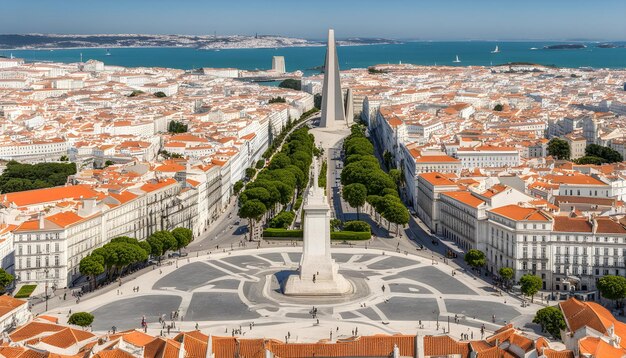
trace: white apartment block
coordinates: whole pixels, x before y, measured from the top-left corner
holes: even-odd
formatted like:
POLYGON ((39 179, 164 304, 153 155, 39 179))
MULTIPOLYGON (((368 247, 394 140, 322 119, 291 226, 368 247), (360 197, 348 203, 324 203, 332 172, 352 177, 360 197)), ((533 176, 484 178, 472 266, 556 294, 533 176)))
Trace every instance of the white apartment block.
POLYGON ((626 275, 626 230, 623 223, 609 217, 559 216, 544 211, 540 209, 513 204, 488 211, 488 243, 486 253, 489 271, 495 273, 502 267, 512 267, 515 272, 515 281, 528 272, 541 276, 543 283, 542 289, 553 291, 594 291, 596 280, 605 275, 626 275))
POLYGON ((462 147, 457 150, 457 158, 461 161, 463 168, 472 169, 472 168, 501 167, 516 167, 520 165, 520 154, 518 150, 512 147, 500 147, 488 145, 481 145, 483 146, 471 147, 462 147))

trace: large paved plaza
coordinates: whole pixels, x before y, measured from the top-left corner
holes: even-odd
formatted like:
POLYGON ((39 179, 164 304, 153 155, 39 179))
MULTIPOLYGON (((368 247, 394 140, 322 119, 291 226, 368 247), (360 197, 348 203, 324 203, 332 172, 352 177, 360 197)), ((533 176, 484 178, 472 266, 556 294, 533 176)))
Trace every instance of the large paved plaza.
POLYGON ((198 326, 203 332, 220 335, 231 334, 231 329, 241 327, 243 336, 282 338, 289 333, 292 340, 311 341, 329 337, 330 330, 335 331, 333 339, 349 335, 358 327, 359 334, 392 333, 414 333, 419 329, 428 334, 448 330, 448 318, 452 335, 469 332, 479 336, 479 327, 484 324, 489 331, 511 321, 523 327, 537 307, 523 308, 518 300, 498 295, 487 283, 466 274, 458 273, 453 277, 450 266, 421 257, 372 249, 356 248, 333 249, 333 257, 340 265, 340 272, 355 286, 355 292, 347 297, 305 298, 285 297, 280 291, 280 282, 298 267, 301 247, 277 247, 226 252, 184 259, 164 265, 136 279, 125 282, 117 289, 73 305, 56 309, 51 312, 65 319, 69 311, 91 311, 96 317, 93 326, 93 331, 106 331, 115 326, 120 330, 140 327, 142 316, 147 320, 150 333, 159 334, 162 328, 158 321, 160 316, 169 322, 172 311, 180 312, 175 329, 191 330, 198 326), (311 309, 317 307, 317 317, 313 317, 311 309), (139 292, 132 291, 138 286, 139 292), (423 328, 418 327, 421 320, 423 328))

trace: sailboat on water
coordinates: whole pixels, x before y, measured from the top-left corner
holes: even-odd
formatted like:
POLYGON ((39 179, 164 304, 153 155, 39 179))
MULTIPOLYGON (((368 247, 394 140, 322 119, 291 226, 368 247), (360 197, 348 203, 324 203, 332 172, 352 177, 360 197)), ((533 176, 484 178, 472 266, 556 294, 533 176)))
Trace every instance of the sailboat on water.
POLYGON ((492 51, 490 52, 493 53, 499 53, 500 51, 498 46, 496 45, 495 49, 492 51))
POLYGON ((109 50, 110 49, 106 49, 106 54, 104 55, 109 56, 111 56, 111 54, 109 50))
POLYGON ((459 63, 461 62, 458 55, 456 55, 456 57, 454 61, 452 62, 455 63, 459 63))

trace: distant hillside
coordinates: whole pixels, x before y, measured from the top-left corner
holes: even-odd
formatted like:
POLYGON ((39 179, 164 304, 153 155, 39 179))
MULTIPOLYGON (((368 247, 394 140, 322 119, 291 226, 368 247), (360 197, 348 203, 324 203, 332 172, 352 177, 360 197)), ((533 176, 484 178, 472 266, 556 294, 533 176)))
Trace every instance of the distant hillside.
MULTIPOLYGON (((250 48, 276 48, 291 47, 324 46, 325 42, 271 35, 246 36, 240 35, 225 36, 201 35, 156 35, 134 34, 71 35, 51 34, 0 34, 0 49, 46 49, 69 48, 108 48, 131 47, 177 47, 207 49, 250 48)), ((397 41, 377 38, 373 39, 363 38, 353 38, 339 41, 339 46, 348 46, 398 43, 397 41)))

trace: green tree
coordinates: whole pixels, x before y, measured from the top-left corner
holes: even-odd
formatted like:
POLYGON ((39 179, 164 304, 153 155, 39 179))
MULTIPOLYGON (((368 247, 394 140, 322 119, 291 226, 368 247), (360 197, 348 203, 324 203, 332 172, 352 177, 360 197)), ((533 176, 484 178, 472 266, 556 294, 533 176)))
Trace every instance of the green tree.
POLYGON ((250 233, 249 240, 252 241, 252 237, 254 230, 254 225, 256 221, 260 220, 267 210, 266 206, 258 199, 254 199, 246 201, 240 208, 238 215, 243 218, 248 219, 250 228, 249 235, 250 233))
POLYGON ((82 275, 87 276, 92 278, 92 290, 95 290, 97 285, 96 280, 97 280, 97 276, 105 272, 104 265, 104 260, 101 256, 97 255, 89 255, 80 260, 79 267, 79 271, 82 275))
POLYGON ((274 97, 269 100, 268 102, 269 104, 276 103, 286 103, 286 99, 283 97, 277 96, 279 97, 274 97))
POLYGON ((368 222, 355 220, 356 221, 347 221, 344 225, 344 230, 346 231, 363 232, 371 232, 371 226, 367 223, 368 222))
POLYGON ((405 225, 409 222, 410 215, 407 209, 397 197, 392 195, 386 195, 384 198, 384 209, 382 213, 382 216, 391 223, 396 224, 396 235, 400 234, 399 233, 399 227, 405 225))
POLYGON ((593 165, 600 165, 606 162, 603 158, 602 158, 594 156, 587 156, 587 155, 574 160, 575 163, 582 165, 592 164, 593 165))
POLYGON ((360 138, 354 138, 349 140, 345 142, 345 147, 346 155, 352 155, 356 154, 363 155, 370 155, 374 153, 374 148, 370 141, 366 138, 358 137, 360 138))
POLYGON ((144 91, 138 90, 133 90, 129 96, 129 97, 133 97, 138 96, 145 93, 144 91))
POLYGON ((146 241, 150 246, 151 249, 150 254, 155 257, 158 257, 160 262, 160 258, 164 253, 165 252, 163 249, 163 244, 159 238, 150 236, 146 240, 146 241))
POLYGON ((464 258, 465 262, 471 267, 480 271, 480 270, 486 263, 486 259, 485 255, 482 251, 475 249, 471 249, 465 254, 464 258))
POLYGON ((343 188, 342 197, 350 206, 354 207, 357 211, 357 220, 359 220, 359 212, 360 207, 364 205, 366 201, 367 195, 367 188, 362 184, 358 183, 354 183, 348 185, 343 188))
POLYGON ((602 146, 595 144, 590 144, 586 147, 585 152, 586 156, 601 158, 604 163, 612 163, 624 161, 622 155, 618 152, 609 147, 602 146))
POLYGON ((259 170, 264 168, 265 164, 265 161, 263 160, 258 160, 256 163, 255 167, 259 170))
POLYGON ((21 164, 15 161, 11 161, 7 163, 6 168, 0 176, 0 192, 5 193, 65 185, 69 176, 76 173, 76 165, 73 163, 40 163, 32 165, 28 164, 21 164))
POLYGON ((279 85, 279 87, 284 88, 292 89, 297 90, 301 90, 301 82, 300 80, 292 79, 284 79, 279 85))
POLYGON ((366 176, 364 184, 366 185, 368 193, 382 193, 386 187, 395 190, 397 190, 392 178, 388 174, 378 168, 377 170, 369 172, 366 176))
POLYGON ((289 228, 295 217, 295 213, 290 211, 282 211, 273 218, 270 220, 269 225, 270 228, 280 228, 285 229, 289 228))
POLYGON ((503 280, 506 287, 508 287, 510 282, 512 279, 514 275, 514 271, 512 268, 508 267, 501 267, 498 272, 500 276, 503 280))
POLYGON ((93 315, 87 312, 76 312, 71 315, 68 320, 69 325, 70 324, 77 325, 84 328, 89 326, 93 323, 94 319, 93 315))
POLYGON ((183 133, 188 131, 188 125, 185 124, 181 122, 172 120, 174 121, 170 121, 169 125, 168 126, 168 132, 173 133, 183 133))
POLYGON ((542 332, 546 332, 550 334, 554 339, 561 340, 561 331, 566 328, 566 323, 563 315, 560 309, 551 305, 550 307, 546 307, 538 311, 537 312, 532 322, 541 325, 542 332))
POLYGON ((245 170, 245 174, 247 178, 252 179, 256 173, 256 169, 254 168, 248 168, 245 170))
POLYGON ((178 244, 177 240, 171 232, 165 230, 161 230, 153 233, 150 237, 157 238, 162 244, 162 250, 163 254, 171 250, 177 250, 178 244))
POLYGON ((317 109, 321 108, 322 100, 322 95, 320 94, 315 94, 314 97, 314 107, 317 109))
POLYGON ((391 178, 398 188, 400 188, 402 183, 402 174, 401 170, 397 169, 390 169, 388 175, 389 173, 390 178, 391 178))
POLYGON ((520 278, 521 292, 525 295, 531 297, 531 302, 534 302, 534 295, 541 289, 542 285, 542 280, 539 276, 531 274, 525 274, 520 278))
POLYGON ((235 183, 233 186, 233 191, 235 195, 238 195, 242 188, 243 188, 244 184, 242 180, 240 180, 236 182, 235 183))
POLYGON ((171 232, 177 242, 177 249, 179 250, 179 254, 181 249, 187 247, 187 245, 193 241, 193 231, 187 228, 179 227, 177 228, 176 228, 171 232))
POLYGON ((597 283, 597 287, 603 297, 614 301, 616 306, 619 307, 621 302, 626 296, 626 278, 619 276, 611 275, 607 275, 600 278, 597 283))
POLYGON ((65 162, 69 161, 69 159, 67 155, 63 155, 60 157, 60 161, 65 162))
POLYGON ((562 139, 554 137, 550 140, 548 144, 548 154, 560 160, 568 160, 571 154, 570 149, 568 142, 562 139))
POLYGON ((158 98, 163 98, 168 96, 164 93, 165 92, 159 91, 155 93, 154 92, 154 96, 158 98))
POLYGON ((269 169, 273 170, 278 169, 282 169, 287 167, 292 164, 291 159, 286 153, 282 153, 275 154, 271 161, 269 167, 269 169))
POLYGON ((104 164, 105 167, 107 167, 111 165, 116 164, 111 160, 106 160, 104 164))
POLYGON ((493 110, 496 111, 502 111, 503 109, 503 105, 501 104, 497 104, 495 105, 493 110))
POLYGON ((3 269, 0 268, 0 293, 4 293, 6 291, 6 287, 8 287, 14 280, 14 276, 8 273, 3 269))

